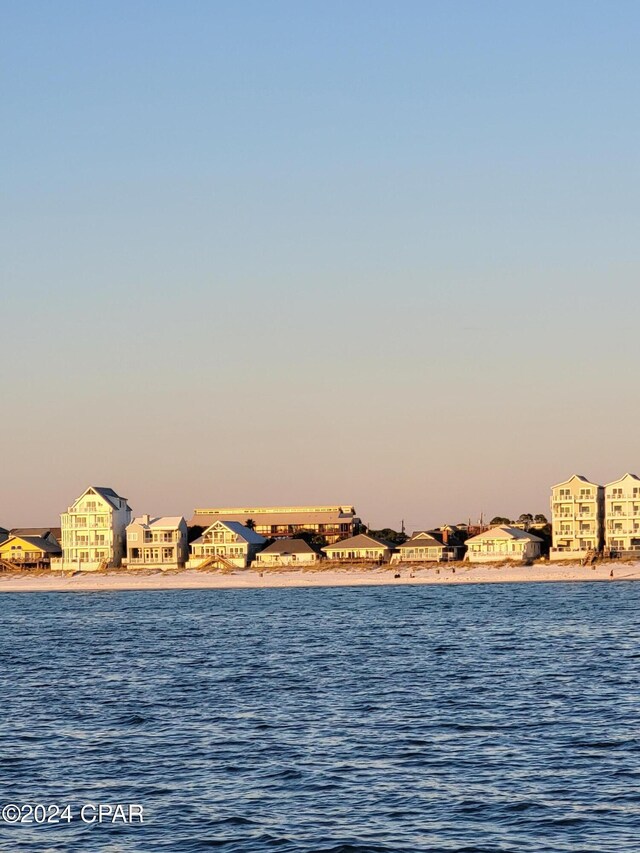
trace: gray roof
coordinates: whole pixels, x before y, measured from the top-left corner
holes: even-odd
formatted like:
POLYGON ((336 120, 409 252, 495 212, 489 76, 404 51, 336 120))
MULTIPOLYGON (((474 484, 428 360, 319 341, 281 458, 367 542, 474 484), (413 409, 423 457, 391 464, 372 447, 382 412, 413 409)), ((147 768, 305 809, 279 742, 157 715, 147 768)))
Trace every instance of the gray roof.
POLYGON ((333 550, 341 550, 346 548, 357 549, 371 548, 373 546, 384 547, 393 550, 397 547, 393 544, 367 534, 360 534, 337 542, 331 545, 326 546, 321 549, 326 552, 333 550))
POLYGON ((113 500, 114 498, 127 503, 127 499, 117 494, 111 487, 89 486, 80 497, 83 497, 88 491, 92 490, 99 495, 111 505, 114 509, 118 509, 117 503, 113 500))
POLYGON ((10 534, 22 537, 27 536, 34 536, 49 539, 54 539, 59 542, 61 538, 61 527, 30 527, 26 528, 12 528, 10 534))
POLYGON ((282 539, 275 542, 262 551, 263 554, 278 554, 285 555, 290 554, 317 553, 304 539, 282 539))

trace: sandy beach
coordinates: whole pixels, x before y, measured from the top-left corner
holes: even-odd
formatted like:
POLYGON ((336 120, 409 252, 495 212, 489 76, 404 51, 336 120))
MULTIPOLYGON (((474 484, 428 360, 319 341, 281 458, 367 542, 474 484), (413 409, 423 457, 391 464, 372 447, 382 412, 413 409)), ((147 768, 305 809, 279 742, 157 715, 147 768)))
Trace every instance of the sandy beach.
POLYGON ((571 582, 592 581, 611 582, 611 571, 615 580, 640 580, 640 562, 606 562, 592 566, 539 563, 531 566, 487 565, 458 564, 454 567, 446 566, 413 569, 381 567, 335 568, 310 570, 298 569, 265 570, 261 573, 250 569, 226 573, 214 571, 186 571, 169 573, 140 571, 122 571, 77 573, 71 576, 55 572, 32 574, 25 572, 0 575, 0 592, 39 592, 56 591, 79 592, 180 589, 214 589, 401 585, 536 582, 571 582), (399 578, 393 577, 397 571, 401 574, 399 578))

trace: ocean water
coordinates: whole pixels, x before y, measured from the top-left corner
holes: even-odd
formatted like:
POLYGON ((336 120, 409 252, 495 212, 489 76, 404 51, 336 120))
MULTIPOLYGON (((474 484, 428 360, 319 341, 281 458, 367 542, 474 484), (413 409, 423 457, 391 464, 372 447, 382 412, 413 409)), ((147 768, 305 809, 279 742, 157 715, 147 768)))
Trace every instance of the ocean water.
POLYGON ((70 804, 70 822, 0 824, 1 851, 178 851, 317 853, 554 851, 640 851, 640 583, 585 583, 275 590, 179 591, 59 594, 2 594, 0 607, 0 804, 70 804), (86 803, 143 804, 144 824, 83 823, 78 810, 86 803))

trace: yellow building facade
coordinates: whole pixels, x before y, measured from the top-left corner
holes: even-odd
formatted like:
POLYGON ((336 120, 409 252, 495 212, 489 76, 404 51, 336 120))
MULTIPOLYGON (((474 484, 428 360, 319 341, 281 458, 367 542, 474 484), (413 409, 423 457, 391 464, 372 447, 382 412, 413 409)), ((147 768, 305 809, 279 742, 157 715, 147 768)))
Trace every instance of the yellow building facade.
POLYGON ((604 487, 588 480, 585 476, 575 474, 567 480, 552 487, 551 502, 552 537, 551 560, 578 559, 586 557, 590 552, 599 551, 603 545, 604 515, 604 487))

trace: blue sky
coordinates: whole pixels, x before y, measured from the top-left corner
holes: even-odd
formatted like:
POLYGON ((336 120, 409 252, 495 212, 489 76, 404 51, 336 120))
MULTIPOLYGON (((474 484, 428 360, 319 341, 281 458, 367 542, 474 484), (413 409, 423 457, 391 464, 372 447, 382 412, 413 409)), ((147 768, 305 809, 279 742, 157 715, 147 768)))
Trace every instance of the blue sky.
POLYGON ((140 512, 189 514, 196 504, 352 502, 371 524, 422 526, 487 514, 547 511, 548 487, 576 470, 606 482, 640 466, 632 431, 639 409, 634 377, 638 360, 639 88, 639 5, 631 2, 409 2, 391 3, 2 2, 2 352, 0 380, 12 403, 1 423, 0 525, 50 523, 89 482, 113 486, 140 512))

